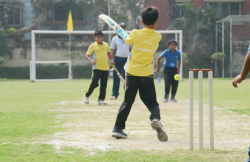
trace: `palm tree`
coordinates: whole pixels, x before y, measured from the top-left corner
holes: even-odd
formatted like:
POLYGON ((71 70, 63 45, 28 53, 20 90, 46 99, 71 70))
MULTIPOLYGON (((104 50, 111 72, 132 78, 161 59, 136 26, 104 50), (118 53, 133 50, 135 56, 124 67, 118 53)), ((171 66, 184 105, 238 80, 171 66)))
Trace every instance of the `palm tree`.
POLYGON ((211 53, 214 53, 215 28, 215 23, 219 18, 217 12, 217 8, 213 8, 207 5, 203 6, 200 8, 196 8, 196 6, 190 3, 183 3, 178 6, 186 9, 185 10, 183 17, 176 18, 171 22, 170 29, 174 29, 183 30, 183 49, 186 53, 188 57, 188 61, 190 68, 211 68, 212 66, 211 53))

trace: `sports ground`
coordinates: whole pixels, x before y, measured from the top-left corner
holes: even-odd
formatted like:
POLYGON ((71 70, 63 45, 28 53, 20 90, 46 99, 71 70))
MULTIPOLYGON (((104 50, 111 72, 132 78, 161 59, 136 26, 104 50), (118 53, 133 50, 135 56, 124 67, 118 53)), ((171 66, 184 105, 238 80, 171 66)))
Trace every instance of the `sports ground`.
POLYGON ((128 139, 115 139, 111 137, 111 134, 119 107, 123 100, 124 90, 120 87, 120 97, 116 100, 109 100, 112 88, 112 78, 108 82, 106 101, 109 105, 100 107, 97 103, 97 98, 99 94, 99 88, 96 89, 90 97, 90 104, 86 105, 83 101, 83 94, 91 80, 78 80, 58 82, 31 82, 27 80, 9 80, 1 79, 0 84, 0 161, 137 161, 219 161, 245 161, 248 157, 247 153, 250 143, 249 134, 250 122, 250 109, 249 102, 250 80, 243 81, 236 90, 231 83, 231 79, 214 79, 213 89, 214 91, 214 144, 215 150, 209 150, 208 99, 208 84, 205 78, 203 84, 204 90, 204 151, 198 151, 198 82, 197 78, 194 83, 194 151, 189 151, 188 130, 189 132, 189 83, 187 78, 179 82, 179 86, 176 98, 178 103, 163 103, 164 88, 163 79, 159 84, 155 79, 156 92, 161 111, 161 121, 167 133, 169 138, 168 142, 162 142, 158 141, 155 131, 150 127, 149 112, 145 106, 141 101, 138 94, 126 124, 126 128, 130 133, 128 139))

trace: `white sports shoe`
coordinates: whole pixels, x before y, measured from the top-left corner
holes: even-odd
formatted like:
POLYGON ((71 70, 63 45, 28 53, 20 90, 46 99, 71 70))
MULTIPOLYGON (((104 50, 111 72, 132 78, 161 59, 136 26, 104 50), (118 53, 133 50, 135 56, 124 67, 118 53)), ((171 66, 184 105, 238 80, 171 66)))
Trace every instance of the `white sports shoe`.
POLYGON ((89 104, 89 97, 84 96, 84 100, 85 104, 89 104))
POLYGON ((168 102, 168 100, 169 99, 165 98, 164 97, 163 102, 168 102))
POLYGON ((173 98, 171 98, 170 101, 173 102, 177 102, 177 100, 173 98))
POLYGON ((107 105, 107 103, 103 100, 99 100, 98 103, 100 105, 107 105))
POLYGON ((161 120, 156 119, 153 119, 151 123, 151 125, 154 131, 155 130, 156 130, 158 139, 162 142, 164 142, 168 141, 168 137, 167 134, 164 129, 160 121, 161 120))

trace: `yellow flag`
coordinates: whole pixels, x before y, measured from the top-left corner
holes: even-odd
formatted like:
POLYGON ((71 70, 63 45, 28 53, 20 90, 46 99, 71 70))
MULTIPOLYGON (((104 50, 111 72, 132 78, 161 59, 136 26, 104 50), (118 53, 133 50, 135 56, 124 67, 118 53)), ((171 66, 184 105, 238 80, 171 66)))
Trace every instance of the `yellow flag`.
POLYGON ((69 13, 67 25, 67 31, 73 31, 73 22, 71 13, 71 9, 69 12, 69 13))

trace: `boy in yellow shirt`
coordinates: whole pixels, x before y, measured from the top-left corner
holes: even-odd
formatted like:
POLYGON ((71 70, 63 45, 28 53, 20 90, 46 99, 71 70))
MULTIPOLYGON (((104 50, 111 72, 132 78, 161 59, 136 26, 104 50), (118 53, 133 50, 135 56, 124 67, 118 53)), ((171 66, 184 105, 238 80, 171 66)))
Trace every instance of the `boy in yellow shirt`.
POLYGON ((151 113, 150 117, 151 123, 152 128, 157 131, 157 136, 160 141, 167 141, 168 137, 160 122, 160 112, 159 105, 156 99, 156 93, 154 84, 153 73, 153 56, 159 45, 159 41, 161 40, 161 34, 157 33, 154 29, 156 28, 159 15, 159 11, 155 6, 145 8, 142 12, 142 23, 144 28, 140 30, 133 30, 128 37, 125 43, 133 45, 131 58, 128 63, 127 73, 126 80, 126 87, 124 100, 118 112, 115 125, 112 133, 112 137, 119 138, 127 138, 128 135, 122 130, 125 129, 125 123, 130 112, 131 108, 136 96, 138 89, 139 91, 140 97, 143 102, 151 113))
MULTIPOLYGON (((94 38, 96 42, 90 45, 86 53, 85 57, 90 61, 93 66, 92 68, 93 70, 92 75, 91 82, 87 90, 84 95, 84 101, 87 105, 89 102, 89 97, 92 93, 95 88, 99 85, 98 83, 100 78, 100 94, 98 100, 99 105, 104 105, 108 104, 103 100, 105 100, 107 83, 108 79, 109 70, 108 57, 111 51, 108 44, 109 43, 103 42, 103 34, 101 30, 97 30, 94 34, 94 38), (93 53, 93 59, 90 58, 90 54, 91 56, 93 53)), ((110 63, 113 64, 113 60, 110 60, 110 63)))

